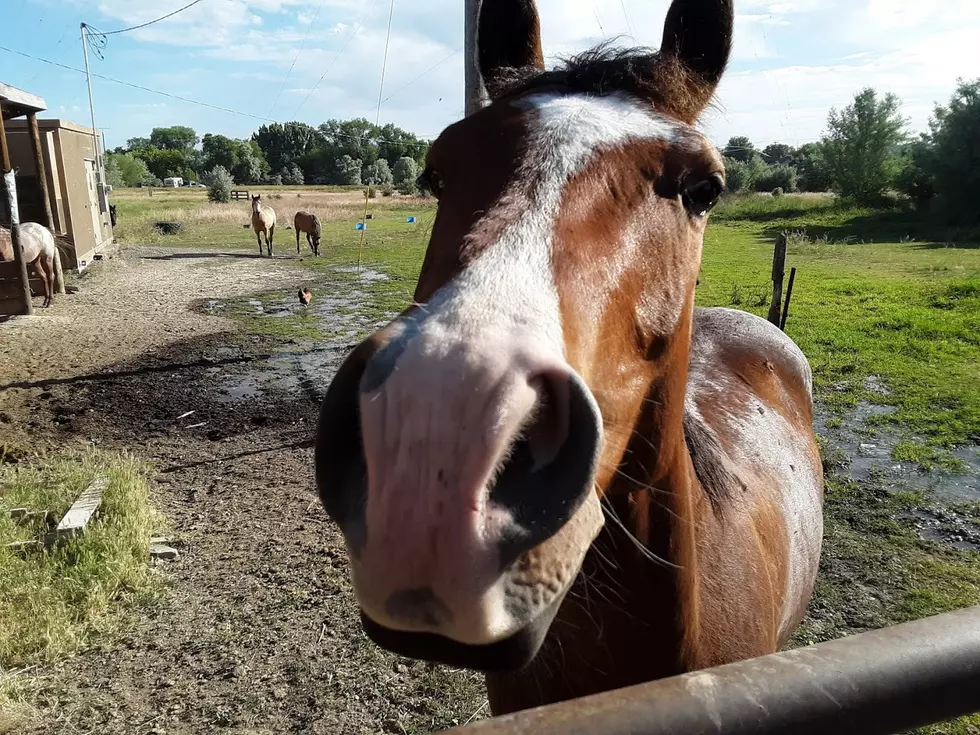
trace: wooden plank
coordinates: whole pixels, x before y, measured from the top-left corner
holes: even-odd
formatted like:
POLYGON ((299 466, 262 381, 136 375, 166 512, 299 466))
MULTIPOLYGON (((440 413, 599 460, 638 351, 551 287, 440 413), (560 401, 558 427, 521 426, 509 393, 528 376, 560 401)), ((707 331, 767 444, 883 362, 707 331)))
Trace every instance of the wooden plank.
POLYGON ((6 511, 13 521, 21 525, 25 525, 30 522, 38 518, 40 518, 46 525, 52 512, 48 510, 35 511, 27 508, 13 508, 6 511))
POLYGON ((101 505, 103 492, 108 487, 108 477, 97 477, 78 497, 62 518, 54 531, 46 535, 45 540, 46 545, 63 540, 82 532, 87 524, 95 514, 101 505))
POLYGON ((38 540, 29 540, 27 541, 18 541, 7 544, 7 549, 14 553, 18 554, 22 557, 26 558, 31 553, 39 551, 43 549, 43 545, 38 540))

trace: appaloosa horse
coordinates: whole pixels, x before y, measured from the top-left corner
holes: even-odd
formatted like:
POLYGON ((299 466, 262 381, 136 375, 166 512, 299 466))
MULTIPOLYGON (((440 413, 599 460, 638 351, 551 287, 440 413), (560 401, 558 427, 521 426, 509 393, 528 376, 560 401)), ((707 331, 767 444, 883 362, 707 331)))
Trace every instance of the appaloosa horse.
POLYGON ((773 652, 785 643, 805 612, 817 572, 822 536, 822 469, 812 424, 811 370, 799 347, 769 322, 740 311, 693 306, 707 215, 724 190, 723 159, 694 125, 711 98, 730 57, 733 18, 732 0, 673 0, 659 52, 593 50, 548 73, 543 70, 538 19, 532 0, 484 1, 479 26, 479 62, 493 99, 488 106, 446 129, 430 150, 422 181, 438 198, 438 210, 412 306, 353 350, 339 370, 322 403, 314 461, 322 505, 344 532, 364 631, 380 645, 402 655, 486 671, 491 710, 499 714, 773 652))
POLYGON ((252 195, 251 200, 252 207, 251 222, 252 228, 256 235, 260 257, 262 253, 262 236, 264 234, 268 256, 273 257, 273 240, 276 221, 276 214, 274 210, 261 204, 261 195, 252 195))
MULTIPOLYGON (((43 307, 49 307, 52 302, 58 275, 61 269, 61 263, 54 236, 48 228, 36 222, 25 222, 20 225, 20 239, 23 258, 28 265, 32 265, 43 286, 44 292, 43 307)), ((0 226, 0 262, 11 262, 14 258, 13 245, 9 228, 0 226)))
POLYGON ((300 255, 300 237, 301 233, 305 233, 308 244, 314 256, 318 256, 319 252, 319 245, 321 238, 321 226, 318 217, 314 214, 304 211, 298 211, 294 216, 294 228, 296 236, 297 254, 300 255))

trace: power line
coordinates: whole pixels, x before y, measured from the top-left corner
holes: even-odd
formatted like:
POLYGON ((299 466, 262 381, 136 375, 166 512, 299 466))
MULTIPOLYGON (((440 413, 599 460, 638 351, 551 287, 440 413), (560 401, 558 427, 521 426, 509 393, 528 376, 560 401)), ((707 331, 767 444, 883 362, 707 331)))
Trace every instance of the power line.
POLYGON ((325 0, 321 1, 308 27, 305 35, 294 55, 293 59, 286 76, 283 81, 268 114, 272 114, 277 104, 294 67, 300 53, 308 38, 312 28, 323 6, 325 0))
POLYGON ((461 52, 464 47, 460 47, 424 72, 413 79, 391 94, 387 97, 380 101, 378 105, 369 109, 365 114, 378 110, 380 111, 380 106, 399 94, 406 89, 414 84, 461 52))
MULTIPOLYGON (((158 90, 100 74, 95 73, 91 76, 110 82, 149 93, 216 110, 269 123, 283 123, 278 120, 208 103, 158 90)), ((0 50, 84 75, 84 70, 0 45, 0 50)), ((416 143, 378 138, 374 138, 373 140, 379 143, 387 143, 409 147, 414 147, 426 145, 425 138, 416 143)), ((356 140, 364 140, 359 136, 344 133, 335 132, 334 136, 356 140)))
POLYGON ((354 30, 343 46, 323 73, 314 86, 309 92, 294 114, 294 118, 299 112, 319 85, 353 39, 360 29, 367 18, 374 10, 380 2, 380 0, 376 0, 371 7, 361 18, 356 25, 354 30))
MULTIPOLYGON (((107 81, 124 86, 170 98, 189 103, 233 114, 268 122, 277 122, 276 120, 259 116, 253 114, 231 109, 154 89, 99 74, 93 72, 92 76, 107 81)), ((84 70, 23 52, 0 45, 0 50, 78 73, 85 74, 84 70)))
POLYGON ((150 21, 130 27, 107 32, 101 35, 113 35, 128 32, 149 26, 176 15, 203 1, 201 0, 193 0, 193 1, 165 15, 150 21))
MULTIPOLYGON (((394 7, 395 0, 390 0, 390 6, 381 72, 375 129, 379 128, 383 93, 390 39, 394 7)), ((370 198, 365 195, 365 202, 363 223, 361 232, 358 255, 358 269, 360 270, 365 232, 367 227, 367 218, 370 198)))

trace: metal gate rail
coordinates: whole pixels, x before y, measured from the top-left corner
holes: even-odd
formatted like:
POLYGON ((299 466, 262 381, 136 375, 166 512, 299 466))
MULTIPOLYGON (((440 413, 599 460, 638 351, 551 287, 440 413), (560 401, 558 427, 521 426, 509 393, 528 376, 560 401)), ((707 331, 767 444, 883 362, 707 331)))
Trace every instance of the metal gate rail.
POLYGON ((978 606, 831 641, 486 720, 447 731, 461 735, 686 735, 709 733, 729 735, 851 735, 890 735, 980 711, 980 610, 978 606))

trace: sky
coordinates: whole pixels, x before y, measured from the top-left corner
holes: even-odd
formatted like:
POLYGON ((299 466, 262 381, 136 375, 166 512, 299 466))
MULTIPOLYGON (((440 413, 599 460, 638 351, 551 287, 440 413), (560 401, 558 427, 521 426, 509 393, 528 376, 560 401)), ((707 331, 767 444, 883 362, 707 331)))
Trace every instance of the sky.
MULTIPOLYGON (((380 118, 430 139, 463 115, 463 0, 458 0, 354 0, 205 0, 163 22, 108 38, 105 49, 90 58, 93 73, 225 109, 219 110, 94 78, 96 119, 110 149, 157 126, 188 125, 198 131, 246 137, 263 122, 297 120, 316 125, 327 119, 361 117, 375 121, 381 98, 380 118), (390 11, 391 32, 387 63, 382 65, 390 11)), ((821 137, 829 109, 846 105, 865 85, 898 95, 911 131, 925 130, 934 105, 948 101, 958 79, 980 78, 980 0, 737 0, 734 48, 729 69, 699 126, 721 147, 730 136, 746 135, 760 148, 775 141, 798 145, 821 137)), ((44 116, 91 124, 84 75, 10 52, 21 52, 81 70, 80 21, 106 32, 146 22, 184 5, 190 0, 0 0, 4 31, 0 42, 0 82, 41 95, 49 106, 44 116)), ((621 45, 658 47, 668 0, 538 0, 547 64, 614 37, 621 45)))

